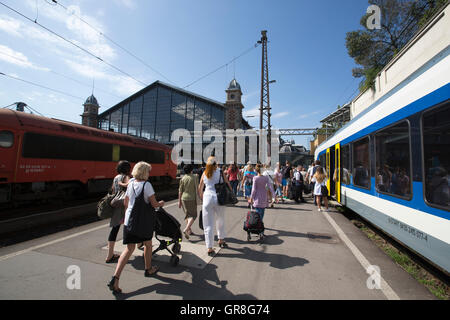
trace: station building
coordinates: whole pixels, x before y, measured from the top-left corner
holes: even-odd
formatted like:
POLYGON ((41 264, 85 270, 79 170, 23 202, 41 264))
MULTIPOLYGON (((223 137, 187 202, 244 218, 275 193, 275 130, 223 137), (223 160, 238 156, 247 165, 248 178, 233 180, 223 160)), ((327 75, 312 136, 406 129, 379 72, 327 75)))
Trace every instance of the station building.
POLYGON ((242 112, 243 108, 241 87, 234 78, 226 89, 227 101, 222 103, 159 81, 153 83, 102 113, 98 115, 98 103, 94 96, 89 97, 84 104, 84 112, 82 116, 82 123, 89 126, 93 126, 105 130, 112 131, 157 141, 166 144, 173 144, 170 140, 172 132, 177 129, 183 128, 192 132, 194 128, 194 121, 202 121, 203 130, 212 129, 218 129, 222 131, 226 129, 249 129, 250 125, 243 119, 242 112))

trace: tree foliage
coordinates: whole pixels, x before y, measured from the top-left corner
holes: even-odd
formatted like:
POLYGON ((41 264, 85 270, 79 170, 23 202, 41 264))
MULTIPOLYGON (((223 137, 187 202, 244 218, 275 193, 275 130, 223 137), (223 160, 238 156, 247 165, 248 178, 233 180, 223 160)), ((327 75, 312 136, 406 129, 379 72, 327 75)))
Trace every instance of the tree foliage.
POLYGON ((368 0, 369 5, 377 5, 381 10, 381 29, 368 30, 367 25, 367 21, 371 14, 366 14, 359 20, 364 30, 359 30, 348 32, 346 36, 346 46, 349 54, 360 67, 354 68, 352 71, 354 77, 363 78, 359 88, 361 92, 374 87, 374 81, 377 75, 382 69, 401 49, 428 20, 444 5, 449 1, 447 0, 368 0))

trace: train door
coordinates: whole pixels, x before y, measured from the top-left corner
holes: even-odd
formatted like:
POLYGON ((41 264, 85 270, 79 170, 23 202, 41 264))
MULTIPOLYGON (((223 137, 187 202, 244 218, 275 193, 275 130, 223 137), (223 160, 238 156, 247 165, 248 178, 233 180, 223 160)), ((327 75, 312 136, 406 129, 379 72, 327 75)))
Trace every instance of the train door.
MULTIPOLYGON (((336 144, 335 149, 335 163, 336 171, 335 169, 336 175, 335 187, 336 193, 336 199, 340 204, 341 200, 341 196, 340 179, 340 170, 341 166, 340 157, 340 144, 336 144)), ((334 180, 334 175, 333 178, 334 180)))
POLYGON ((10 183, 15 182, 15 174, 17 165, 17 161, 20 135, 19 134, 15 135, 12 131, 0 129, 0 151, 1 155, 0 162, 0 183, 10 183))
POLYGON ((334 196, 335 194, 335 183, 333 179, 333 175, 335 170, 335 155, 334 157, 335 152, 335 148, 334 146, 328 149, 327 148, 326 157, 326 168, 327 180, 328 196, 334 196))

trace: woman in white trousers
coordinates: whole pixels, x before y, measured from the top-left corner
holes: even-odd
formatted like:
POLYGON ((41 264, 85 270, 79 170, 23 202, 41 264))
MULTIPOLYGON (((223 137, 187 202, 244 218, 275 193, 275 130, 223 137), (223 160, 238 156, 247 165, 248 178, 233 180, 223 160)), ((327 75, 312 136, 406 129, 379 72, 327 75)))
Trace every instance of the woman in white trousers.
MULTIPOLYGON (((215 253, 213 248, 214 238, 214 225, 215 223, 219 239, 218 243, 220 247, 228 247, 227 243, 224 240, 225 236, 224 207, 220 206, 219 207, 215 186, 220 180, 221 171, 218 167, 215 157, 209 157, 207 163, 205 171, 202 176, 199 184, 198 191, 200 198, 203 199, 202 210, 203 225, 205 237, 206 246, 208 250, 208 255, 212 257, 215 253)), ((225 175, 223 175, 223 180, 229 187, 231 190, 231 186, 225 175)))

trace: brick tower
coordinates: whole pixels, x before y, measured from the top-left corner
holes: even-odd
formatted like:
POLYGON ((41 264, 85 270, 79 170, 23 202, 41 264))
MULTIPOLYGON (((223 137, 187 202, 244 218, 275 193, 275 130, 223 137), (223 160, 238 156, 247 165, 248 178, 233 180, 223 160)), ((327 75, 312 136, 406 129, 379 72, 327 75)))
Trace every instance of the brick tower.
POLYGON ((242 110, 244 107, 241 101, 242 95, 240 84, 234 78, 230 83, 228 88, 226 91, 227 95, 227 99, 225 105, 226 110, 225 119, 226 129, 242 129, 243 125, 242 110))
POLYGON ((86 101, 83 105, 84 107, 84 111, 82 115, 81 114, 82 119, 82 123, 83 125, 92 127, 97 128, 98 122, 98 110, 100 106, 98 104, 97 100, 94 96, 94 95, 89 96, 86 101))

